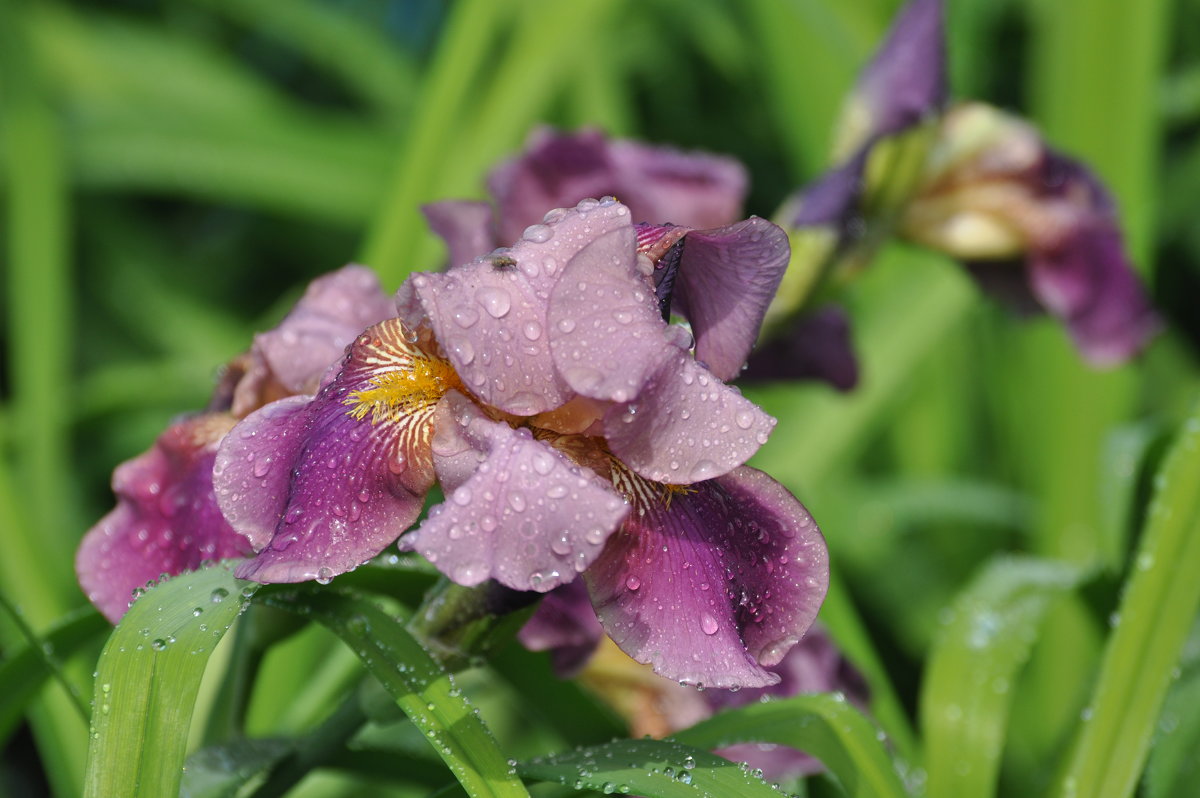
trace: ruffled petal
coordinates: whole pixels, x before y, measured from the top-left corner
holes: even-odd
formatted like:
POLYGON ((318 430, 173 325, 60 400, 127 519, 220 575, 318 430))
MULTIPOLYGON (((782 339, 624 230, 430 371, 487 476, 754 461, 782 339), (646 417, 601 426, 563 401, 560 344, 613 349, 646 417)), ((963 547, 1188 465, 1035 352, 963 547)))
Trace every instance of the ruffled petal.
POLYGON ((374 272, 363 266, 351 264, 314 280, 293 309, 275 329, 255 336, 245 374, 235 389, 233 411, 240 418, 269 401, 288 395, 315 392, 324 373, 341 358, 346 348, 362 330, 394 315, 391 298, 383 292, 374 272))
POLYGON ((227 437, 218 454, 213 476, 221 509, 234 528, 246 535, 261 552, 255 560, 238 568, 237 576, 264 582, 288 582, 330 578, 365 562, 398 537, 418 516, 434 476, 429 444, 435 402, 455 383, 448 365, 431 357, 408 340, 410 336, 397 319, 371 327, 354 342, 338 374, 314 397, 292 397, 267 406, 243 420, 227 437))
POLYGON ((528 227, 522 240, 510 250, 501 250, 444 274, 421 274, 410 277, 409 285, 468 390, 493 407, 518 415, 533 415, 562 405, 573 396, 555 370, 548 343, 546 302, 568 261, 585 245, 613 229, 630 226, 628 208, 613 201, 586 200, 569 210, 558 210, 547 214, 545 223, 528 227))
POLYGON ((613 454, 641 476, 658 482, 688 484, 717 477, 745 463, 767 440, 776 421, 733 388, 722 383, 687 354, 678 353, 645 384, 634 402, 610 407, 603 420, 606 440, 613 454))
POLYGON ((658 674, 677 681, 719 688, 758 687, 777 683, 780 677, 765 669, 780 662, 813 622, 828 584, 827 551, 821 534, 804 507, 781 486, 761 472, 743 467, 719 478, 682 490, 650 485, 630 477, 617 484, 636 495, 636 508, 585 576, 595 609, 606 632, 632 659, 651 664, 658 674))
POLYGON ((150 450, 116 468, 112 484, 118 505, 86 534, 76 555, 76 570, 81 586, 91 602, 114 624, 121 618, 131 603, 133 590, 164 574, 174 575, 196 569, 203 561, 250 555, 250 541, 235 532, 221 515, 213 490, 212 469, 219 441, 234 424, 233 416, 221 413, 197 416, 169 426, 150 450))
POLYGON ((675 304, 691 324, 695 338, 695 355, 721 380, 731 380, 739 373, 757 339, 763 318, 788 265, 790 250, 786 232, 764 219, 754 217, 720 229, 690 231, 683 239, 681 260, 676 283, 675 304))
POLYGON ((446 242, 448 250, 448 267, 463 265, 478 257, 486 254, 500 245, 496 238, 493 222, 493 213, 491 205, 485 202, 448 200, 424 205, 421 209, 431 229, 446 242))
POLYGON ((611 486, 590 470, 579 467, 546 443, 535 439, 528 428, 515 428, 489 418, 462 394, 450 393, 439 408, 438 437, 434 450, 440 480, 448 499, 431 511, 427 519, 400 542, 405 549, 418 551, 454 581, 469 587, 490 578, 517 590, 547 591, 573 579, 598 557, 606 540, 628 512, 628 507, 611 486), (475 469, 464 468, 464 451, 479 452, 475 469), (448 459, 446 471, 440 466, 444 452, 448 459), (457 435, 459 442, 446 440, 457 435))

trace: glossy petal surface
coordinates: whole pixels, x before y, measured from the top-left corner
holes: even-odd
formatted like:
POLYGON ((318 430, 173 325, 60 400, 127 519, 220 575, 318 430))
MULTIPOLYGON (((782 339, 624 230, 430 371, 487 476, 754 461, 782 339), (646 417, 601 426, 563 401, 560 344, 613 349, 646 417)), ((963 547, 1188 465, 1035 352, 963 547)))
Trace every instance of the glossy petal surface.
POLYGON ((235 421, 224 413, 200 415, 174 424, 164 431, 150 450, 116 468, 111 485, 119 503, 86 534, 76 556, 76 570, 81 585, 89 600, 114 624, 124 615, 132 599, 132 591, 165 574, 174 575, 197 568, 203 561, 250 555, 250 542, 234 531, 221 515, 213 490, 212 469, 219 442, 235 421))
POLYGON ((757 687, 778 683, 779 677, 765 669, 780 662, 811 624, 824 597, 828 579, 827 553, 823 539, 805 508, 780 485, 754 469, 740 468, 722 477, 692 486, 691 491, 670 490, 669 501, 648 482, 624 479, 621 483, 637 497, 635 510, 585 577, 599 618, 609 636, 636 661, 651 664, 657 673, 673 680, 712 687, 757 687))
POLYGON ((432 509, 427 519, 401 541, 404 548, 418 551, 459 585, 474 585, 490 578, 517 590, 547 591, 572 580, 595 560, 607 539, 629 510, 620 496, 596 474, 576 465, 547 444, 534 438, 528 428, 516 428, 487 418, 480 409, 460 394, 449 394, 439 412, 450 418, 438 421, 439 439, 434 450, 439 461, 443 452, 452 452, 448 475, 439 466, 439 476, 447 496, 445 503, 432 509), (461 451, 471 448, 485 455, 473 470, 462 468, 461 451), (463 445, 456 446, 446 440, 448 429, 456 431, 463 445))
POLYGON ((519 244, 443 274, 421 274, 410 277, 409 285, 468 390, 488 404, 516 415, 532 415, 558 407, 573 396, 555 369, 550 353, 546 304, 567 263, 592 240, 610 230, 630 226, 628 209, 616 202, 588 200, 569 210, 558 210, 546 215, 546 222, 528 228, 519 244))
POLYGON ((355 342, 336 377, 315 397, 295 397, 276 402, 249 416, 232 431, 219 451, 214 477, 221 509, 234 528, 246 535, 261 552, 255 560, 239 568, 238 576, 264 582, 288 582, 330 577, 360 565, 398 537, 418 516, 433 478, 429 441, 435 404, 448 387, 426 373, 437 364, 407 339, 407 332, 395 318, 366 330, 355 342))

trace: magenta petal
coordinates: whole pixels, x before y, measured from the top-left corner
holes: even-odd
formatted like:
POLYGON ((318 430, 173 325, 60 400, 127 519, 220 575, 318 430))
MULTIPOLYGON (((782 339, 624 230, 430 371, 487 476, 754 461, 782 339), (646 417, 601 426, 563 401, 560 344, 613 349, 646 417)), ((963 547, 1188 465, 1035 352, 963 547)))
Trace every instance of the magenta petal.
POLYGON ((448 249, 448 267, 454 267, 468 263, 475 258, 488 253, 498 246, 493 223, 493 213, 491 205, 485 202, 448 200, 429 204, 422 207, 422 211, 431 229, 445 241, 448 249))
POLYGON ((633 403, 611 407, 603 419, 606 440, 614 455, 641 476, 658 482, 686 484, 714 478, 743 464, 765 443, 776 421, 730 386, 723 384, 686 354, 679 353, 650 380, 633 403))
POLYGON ((505 423, 492 420, 461 394, 448 394, 438 412, 453 417, 451 422, 438 421, 440 437, 434 448, 436 463, 442 451, 453 450, 453 479, 462 476, 460 448, 446 445, 445 428, 455 429, 469 447, 487 455, 462 484, 448 483, 439 467, 447 500, 431 511, 425 522, 401 541, 406 549, 418 551, 455 582, 470 586, 490 578, 517 590, 547 591, 573 579, 596 559, 607 539, 629 510, 622 498, 598 475, 577 465, 545 443, 534 439, 528 428, 514 429, 505 423))
POLYGON ((272 377, 288 394, 313 393, 327 370, 340 360, 346 348, 362 330, 394 315, 391 298, 383 292, 375 274, 364 266, 351 264, 314 280, 293 309, 275 329, 255 336, 248 375, 237 387, 234 404, 235 414, 241 416, 257 408, 262 384, 272 377))
POLYGON ((561 678, 572 678, 592 655, 603 636, 603 630, 596 616, 583 579, 576 579, 549 592, 534 613, 519 631, 518 639, 525 648, 531 651, 551 651, 555 673, 561 678))
MULTIPOLYGON (((547 215, 545 223, 528 227, 522 240, 509 250, 501 250, 443 274, 414 274, 409 283, 437 336, 468 390, 492 406, 516 415, 532 415, 558 407, 571 398, 571 393, 558 375, 549 352, 546 301, 568 262, 589 242, 615 228, 630 228, 628 208, 613 201, 586 200, 571 210, 556 210, 547 215)), ((400 303, 410 304, 402 290, 400 303)))
POLYGON ((641 496, 636 509, 585 575, 594 606, 607 634, 634 660, 652 665, 658 674, 677 681, 719 688, 758 687, 777 683, 780 677, 764 669, 780 662, 814 621, 828 584, 827 552, 823 538, 804 507, 780 485, 755 469, 741 468, 719 478, 692 486, 692 492, 673 491, 669 502, 660 497, 641 496))
POLYGON ((731 380, 739 373, 757 339, 762 320, 788 265, 790 248, 786 232, 764 219, 755 217, 720 229, 690 231, 683 240, 683 252, 676 285, 675 302, 691 324, 696 339, 695 354, 720 379, 731 380))
POLYGON ((234 531, 222 517, 213 491, 212 469, 219 442, 234 421, 226 414, 208 414, 176 423, 163 432, 151 449, 115 469, 112 485, 118 505, 85 535, 76 557, 76 570, 81 585, 89 600, 111 621, 116 623, 130 606, 132 591, 165 574, 175 575, 198 568, 202 561, 250 555, 250 542, 234 531))
POLYGON ((261 552, 255 560, 238 568, 237 576, 264 582, 290 582, 329 577, 350 570, 381 551, 417 519, 433 477, 428 444, 434 405, 423 404, 387 414, 386 407, 373 406, 375 413, 355 414, 365 404, 354 395, 379 390, 392 375, 409 373, 422 354, 408 343, 397 320, 373 326, 356 341, 337 375, 315 398, 293 397, 273 403, 248 416, 226 438, 219 451, 213 474, 220 507, 233 527, 247 536, 261 552))

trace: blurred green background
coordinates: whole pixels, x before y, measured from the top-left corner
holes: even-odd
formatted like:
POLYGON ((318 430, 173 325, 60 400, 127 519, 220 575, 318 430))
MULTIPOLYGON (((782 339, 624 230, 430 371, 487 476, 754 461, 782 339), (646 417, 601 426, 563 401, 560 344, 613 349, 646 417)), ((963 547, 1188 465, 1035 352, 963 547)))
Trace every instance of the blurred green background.
MULTIPOLYGON (((4 268, 0 431, 0 590, 36 630, 85 603, 72 576, 73 551, 83 532, 112 505, 107 480, 113 465, 145 449, 170 418, 204 405, 219 366, 246 348, 252 332, 275 324, 310 278, 356 259, 376 268, 390 290, 410 271, 439 268, 444 253, 416 209, 437 198, 482 197, 486 169, 519 149, 534 124, 597 125, 612 134, 735 155, 753 176, 747 212, 770 216, 788 193, 823 170, 842 97, 901 5, 893 0, 508 0, 202 0, 65 3, 0 0, 0 238, 4 268)), ((1195 0, 948 0, 950 67, 954 97, 986 100, 1033 118, 1054 146, 1088 161, 1112 188, 1136 262, 1168 320, 1168 330, 1138 363, 1101 374, 1082 366, 1061 329, 1049 320, 1015 320, 981 297, 953 263, 900 245, 888 249, 860 281, 845 290, 864 367, 862 386, 847 396, 814 384, 748 389, 781 423, 756 462, 803 498, 826 532, 845 595, 829 608, 869 638, 868 654, 895 687, 891 712, 909 722, 916 711, 923 664, 951 601, 986 562, 1011 551, 1051 557, 1088 569, 1086 588, 1054 604, 1013 706, 1001 782, 1013 796, 1047 786, 1086 699, 1147 490, 1146 469, 1197 393, 1200 273, 1200 3, 1195 0)), ((86 730, 52 689, 5 751, 1 773, 14 788, 78 793, 86 730)), ((77 663, 73 677, 86 690, 90 663, 77 663)), ((0 626, 8 642, 17 634, 6 616, 0 626)))

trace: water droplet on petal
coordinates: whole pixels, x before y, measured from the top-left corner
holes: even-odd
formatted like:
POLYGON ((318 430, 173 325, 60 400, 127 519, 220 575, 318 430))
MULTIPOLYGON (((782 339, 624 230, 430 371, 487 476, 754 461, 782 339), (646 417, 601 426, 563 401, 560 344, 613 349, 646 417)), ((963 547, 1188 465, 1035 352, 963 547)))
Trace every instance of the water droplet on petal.
POLYGON ((701 618, 701 630, 707 635, 712 635, 716 634, 719 628, 717 620, 707 613, 704 613, 701 618))
POLYGON ((476 294, 476 299, 492 317, 498 319, 504 317, 511 308, 511 297, 506 290, 496 287, 485 287, 478 290, 476 294))

